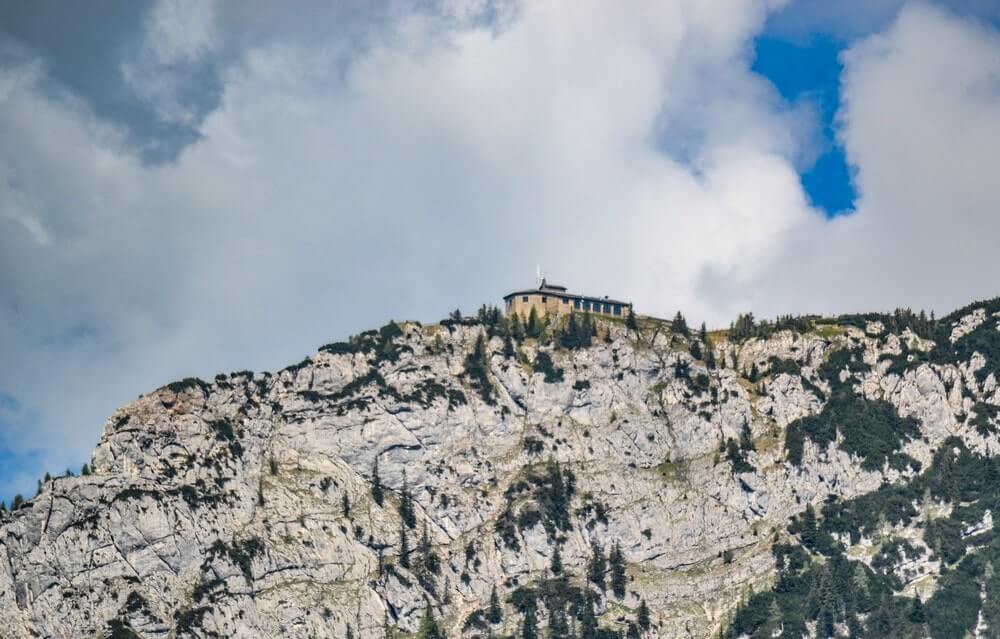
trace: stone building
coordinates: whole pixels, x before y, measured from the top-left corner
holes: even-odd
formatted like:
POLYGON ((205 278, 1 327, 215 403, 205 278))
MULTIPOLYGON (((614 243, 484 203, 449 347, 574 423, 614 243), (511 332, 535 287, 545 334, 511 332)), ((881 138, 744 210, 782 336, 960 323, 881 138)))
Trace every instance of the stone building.
POLYGON ((604 297, 595 297, 566 292, 566 287, 550 284, 542 279, 540 286, 534 289, 516 291, 504 296, 506 314, 517 313, 524 318, 528 317, 533 308, 538 316, 549 314, 560 316, 574 312, 588 312, 615 317, 627 317, 632 307, 630 303, 604 297))

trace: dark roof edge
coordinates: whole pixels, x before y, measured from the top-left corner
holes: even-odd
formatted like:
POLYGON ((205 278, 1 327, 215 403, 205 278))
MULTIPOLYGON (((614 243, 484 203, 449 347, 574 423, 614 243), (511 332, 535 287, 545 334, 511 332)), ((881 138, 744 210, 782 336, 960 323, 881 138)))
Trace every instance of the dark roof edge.
POLYGON ((530 289, 526 290, 515 291, 504 296, 504 300, 520 295, 543 295, 562 298, 581 299, 586 301, 617 304, 627 306, 632 306, 632 303, 619 300, 569 293, 556 292, 550 290, 530 289))

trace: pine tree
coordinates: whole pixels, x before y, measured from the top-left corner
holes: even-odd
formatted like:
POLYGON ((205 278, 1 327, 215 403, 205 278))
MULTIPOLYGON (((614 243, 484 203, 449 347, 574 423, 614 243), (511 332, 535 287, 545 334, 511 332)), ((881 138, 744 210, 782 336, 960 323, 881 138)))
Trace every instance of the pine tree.
POLYGON ((808 548, 814 548, 818 537, 816 515, 813 507, 810 503, 806 508, 803 515, 800 533, 800 537, 802 544, 808 548))
POLYGON ((633 623, 629 623, 627 629, 626 635, 626 639, 639 639, 640 635, 639 630, 637 625, 633 623))
POLYGON ((404 524, 411 529, 415 528, 416 521, 412 495, 409 485, 405 469, 403 470, 403 483, 401 491, 400 502, 398 510, 404 524))
POLYGON ((558 606, 549 609, 549 613, 548 630, 547 635, 548 639, 565 639, 570 636, 569 631, 569 627, 566 615, 560 604, 556 605, 558 606))
POLYGON ((562 564, 560 546, 557 542, 554 548, 550 563, 550 569, 553 575, 560 575, 563 569, 562 564))
POLYGON ((592 339, 596 334, 596 323, 589 312, 584 314, 584 316, 580 326, 580 346, 583 348, 589 348, 592 344, 592 339))
POLYGON ((540 334, 541 330, 539 319, 535 307, 531 307, 525 329, 525 335, 530 338, 538 338, 540 334))
POLYGON ((756 383, 759 375, 759 371, 756 362, 753 362, 751 368, 747 375, 747 380, 752 383, 756 383))
POLYGON ((741 429, 740 442, 740 451, 744 453, 755 449, 752 441, 752 434, 747 421, 745 419, 741 429))
POLYGON ((915 596, 908 617, 911 622, 918 624, 924 624, 926 621, 926 616, 924 610, 923 605, 919 596, 915 596))
POLYGON ((671 323, 671 330, 673 334, 688 337, 689 335, 689 330, 685 319, 681 312, 678 311, 671 323))
POLYGON ((21 508, 24 504, 24 500, 22 494, 16 494, 12 500, 11 509, 12 512, 17 510, 21 508))
POLYGON ((631 307, 630 306, 626 320, 626 327, 631 330, 638 330, 637 322, 636 317, 631 307))
POLYGON ((691 354, 693 358, 697 360, 701 360, 703 355, 701 347, 699 341, 692 341, 689 349, 691 354))
POLYGON ((504 336, 503 349, 503 355, 505 359, 509 359, 514 357, 516 352, 514 346, 511 336, 508 334, 504 336))
POLYGON ((345 491, 342 495, 342 509, 344 517, 350 518, 351 512, 351 507, 348 495, 345 491))
POLYGON ((373 499, 377 505, 381 507, 384 501, 384 491, 379 473, 378 456, 376 456, 374 461, 372 475, 372 484, 371 491, 373 499))
POLYGON ((571 312, 567 321, 566 327, 562 332, 560 336, 560 342, 563 347, 570 349, 578 348, 581 346, 580 339, 580 327, 575 312, 571 312))
POLYGON ((407 528, 404 522, 400 521, 399 538, 399 564, 405 568, 409 568, 410 564, 410 550, 407 537, 407 528))
POLYGON ((420 542, 418 548, 422 568, 428 573, 436 575, 440 573, 440 563, 437 555, 433 551, 429 536, 428 526, 425 520, 420 542))
POLYGON ((510 334, 514 340, 519 342, 523 340, 525 336, 524 327, 519 314, 515 312, 510 319, 510 334))
POLYGON ((537 621, 534 607, 529 607, 526 611, 523 618, 521 635, 521 639, 538 639, 538 634, 537 621))
POLYGON ((417 632, 417 639, 445 639, 445 636, 434 617, 431 605, 428 603, 426 607, 417 632))
POLYGON ((0 500, 0 513, 4 513, 7 512, 7 508, 5 502, 2 500, 0 500))
POLYGON ((647 604, 643 598, 640 602, 637 613, 637 622, 640 628, 645 631, 651 627, 651 622, 649 609, 647 604))
POLYGON ((619 599, 623 599, 625 595, 626 585, 626 569, 624 557, 620 547, 620 543, 616 541, 611 551, 609 559, 611 574, 611 586, 613 594, 619 599))
POLYGON ((602 593, 605 589, 605 574, 607 570, 607 561, 602 548, 594 541, 592 544, 592 555, 588 565, 588 577, 589 581, 597 585, 602 593))
POLYGON ((490 597, 490 601, 487 615, 487 619, 490 623, 495 625, 501 623, 503 616, 500 601, 496 590, 496 586, 493 586, 490 597))
POLYGON ((352 626, 349 624, 347 624, 346 631, 346 639, 354 639, 354 634, 352 626))
POLYGON ((588 592, 583 603, 580 618, 580 639, 597 639, 597 621, 594 612, 593 594, 588 592))

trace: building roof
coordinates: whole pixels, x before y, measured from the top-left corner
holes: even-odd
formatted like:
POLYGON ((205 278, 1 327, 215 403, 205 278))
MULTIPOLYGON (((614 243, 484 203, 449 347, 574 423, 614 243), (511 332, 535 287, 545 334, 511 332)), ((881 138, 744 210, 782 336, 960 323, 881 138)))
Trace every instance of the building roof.
POLYGON ((606 296, 602 297, 589 296, 566 292, 566 288, 559 286, 548 286, 543 282, 542 287, 515 291, 503 296, 505 301, 513 297, 520 295, 549 295, 562 298, 579 299, 585 301, 606 303, 622 305, 628 307, 633 305, 629 302, 613 299, 606 296))

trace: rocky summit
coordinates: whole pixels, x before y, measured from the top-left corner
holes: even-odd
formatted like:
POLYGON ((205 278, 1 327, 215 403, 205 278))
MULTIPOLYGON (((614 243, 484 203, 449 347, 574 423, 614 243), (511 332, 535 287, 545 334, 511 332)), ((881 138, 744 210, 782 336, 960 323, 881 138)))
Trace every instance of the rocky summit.
POLYGON ((579 314, 556 320, 506 318, 494 309, 429 325, 400 321, 320 348, 315 355, 276 373, 240 372, 167 384, 112 414, 84 474, 50 478, 35 496, 0 514, 0 635, 6 638, 345 637, 922 637, 1000 637, 1000 540, 995 537, 993 511, 1000 502, 1000 299, 935 319, 907 311, 831 318, 789 317, 766 323, 743 315, 726 331, 692 331, 680 315, 673 320, 593 318, 579 314))

